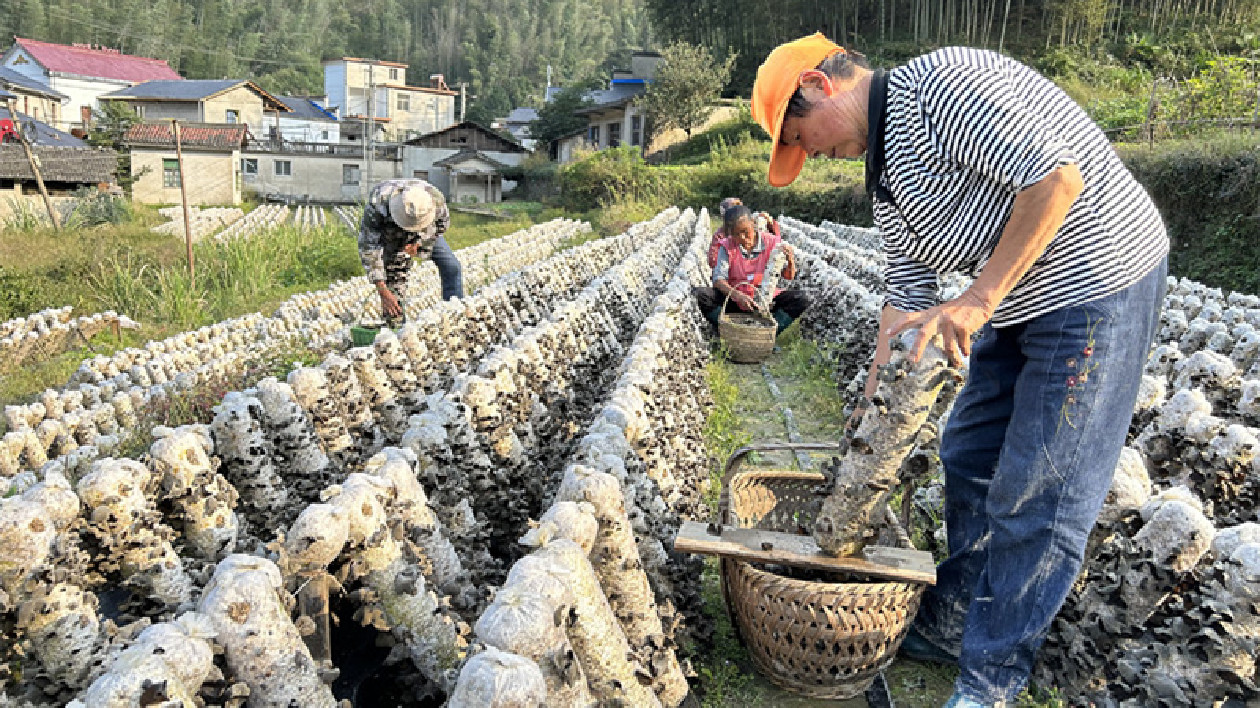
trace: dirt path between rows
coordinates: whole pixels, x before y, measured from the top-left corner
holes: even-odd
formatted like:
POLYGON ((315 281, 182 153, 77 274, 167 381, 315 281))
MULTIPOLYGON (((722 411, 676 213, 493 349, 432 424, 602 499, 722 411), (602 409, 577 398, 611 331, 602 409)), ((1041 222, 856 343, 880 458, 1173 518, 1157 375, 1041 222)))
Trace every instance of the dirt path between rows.
MULTIPOLYGON (((730 363, 715 355, 709 378, 727 389, 726 437, 732 440, 731 446, 751 442, 789 442, 789 432, 783 409, 788 407, 802 442, 831 442, 837 440, 843 419, 841 396, 830 382, 829 368, 822 364, 813 345, 798 339, 787 339, 763 366, 730 363), (766 372, 782 395, 775 400, 766 372)), ((701 668, 702 706, 728 708, 777 707, 788 708, 863 708, 869 704, 863 696, 841 701, 809 699, 778 688, 756 672, 748 656, 731 629, 720 590, 717 563, 709 559, 705 580, 707 609, 719 624, 713 653, 701 668)), ((913 708, 938 708, 951 693, 956 670, 899 658, 885 674, 895 705, 913 708)), ((778 452, 750 456, 743 468, 799 469, 800 461, 790 453, 778 452)), ((814 469, 827 458, 813 456, 814 469)), ((714 391, 721 407, 722 392, 714 391)))

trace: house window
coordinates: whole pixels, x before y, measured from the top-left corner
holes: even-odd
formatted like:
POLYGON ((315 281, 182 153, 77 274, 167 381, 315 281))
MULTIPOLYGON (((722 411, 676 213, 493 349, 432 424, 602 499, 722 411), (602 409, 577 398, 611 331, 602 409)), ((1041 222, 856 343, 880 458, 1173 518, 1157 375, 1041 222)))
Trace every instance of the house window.
POLYGON ((257 158, 243 158, 241 162, 241 170, 244 175, 251 176, 256 176, 258 173, 258 162, 257 158))
POLYGON ((608 147, 618 147, 621 143, 621 130, 622 126, 620 122, 608 124, 608 147))
POLYGON ((164 188, 180 188, 180 171, 178 159, 163 159, 163 184, 164 188))
POLYGON ((631 146, 640 146, 642 143, 642 120, 641 116, 636 115, 631 117, 631 146))
POLYGON ((329 138, 329 131, 325 130, 321 132, 321 139, 324 140, 328 140, 329 138))
POLYGON ((143 119, 145 116, 145 107, 142 105, 134 105, 133 109, 137 117, 143 119))
POLYGON ((237 124, 239 121, 239 111, 235 109, 225 109, 225 123, 230 124, 237 124))
MULTIPOLYGON (((390 81, 399 81, 399 70, 395 68, 389 68, 389 77, 390 81)), ((400 110, 406 110, 402 109, 400 106, 400 110)))
POLYGON ((413 178, 425 180, 427 181, 429 175, 428 171, 420 170, 413 170, 413 178))
POLYGON ((588 138, 591 144, 596 147, 600 147, 600 127, 597 125, 590 126, 588 138))
POLYGON ((292 168, 290 160, 274 160, 274 174, 279 177, 282 176, 287 177, 292 175, 292 168))
POLYGON ((352 186, 359 185, 361 176, 360 167, 358 164, 343 164, 343 179, 342 184, 346 186, 352 186))
POLYGON ((397 97, 396 104, 396 109, 400 111, 410 111, 410 95, 401 92, 397 97))

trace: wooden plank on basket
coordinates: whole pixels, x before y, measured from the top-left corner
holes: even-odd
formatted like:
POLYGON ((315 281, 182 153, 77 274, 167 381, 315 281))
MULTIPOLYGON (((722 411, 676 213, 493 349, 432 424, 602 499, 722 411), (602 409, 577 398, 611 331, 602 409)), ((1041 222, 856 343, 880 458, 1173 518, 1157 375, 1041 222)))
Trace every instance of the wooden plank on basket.
POLYGON ((935 585, 935 564, 930 554, 922 551, 879 546, 871 546, 864 549, 864 557, 837 557, 823 553, 812 537, 754 529, 743 529, 723 525, 720 535, 709 534, 709 525, 688 520, 682 526, 674 541, 674 551, 729 557, 747 561, 826 571, 857 573, 873 577, 935 585))

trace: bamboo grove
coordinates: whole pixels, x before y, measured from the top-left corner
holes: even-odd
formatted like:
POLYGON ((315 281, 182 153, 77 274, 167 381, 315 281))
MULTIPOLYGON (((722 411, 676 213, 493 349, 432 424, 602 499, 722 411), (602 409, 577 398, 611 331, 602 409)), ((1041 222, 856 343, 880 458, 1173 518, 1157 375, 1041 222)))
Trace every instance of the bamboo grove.
POLYGON ((841 44, 890 62, 916 55, 933 47, 958 44, 996 49, 1030 60, 1060 50, 1111 55, 1159 70, 1190 69, 1187 65, 1163 66, 1206 54, 1239 54, 1260 58, 1260 0, 781 0, 774 3, 720 0, 645 0, 657 34, 667 40, 681 40, 739 54, 730 91, 747 92, 759 62, 778 42, 820 30, 841 44))

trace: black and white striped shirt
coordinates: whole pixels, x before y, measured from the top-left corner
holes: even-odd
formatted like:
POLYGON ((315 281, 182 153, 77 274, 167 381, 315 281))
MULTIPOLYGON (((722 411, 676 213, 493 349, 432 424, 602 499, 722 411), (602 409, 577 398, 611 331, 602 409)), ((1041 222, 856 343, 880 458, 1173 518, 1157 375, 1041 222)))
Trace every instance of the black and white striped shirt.
POLYGON ((994 52, 964 48, 945 48, 918 58, 889 72, 885 118, 885 166, 880 180, 895 202, 876 199, 873 212, 885 242, 887 303, 902 311, 920 311, 937 303, 937 273, 962 271, 977 274, 989 259, 1011 213, 1016 195, 1063 165, 1076 163, 1084 180, 1084 191, 1068 211, 1066 220, 1045 251, 997 309, 991 324, 1001 327, 1020 323, 1057 309, 1101 298, 1133 284, 1157 265, 1168 251, 1168 240, 1161 217, 1144 189, 1135 181, 1099 129, 1076 103, 1054 84, 1026 66, 994 52))

